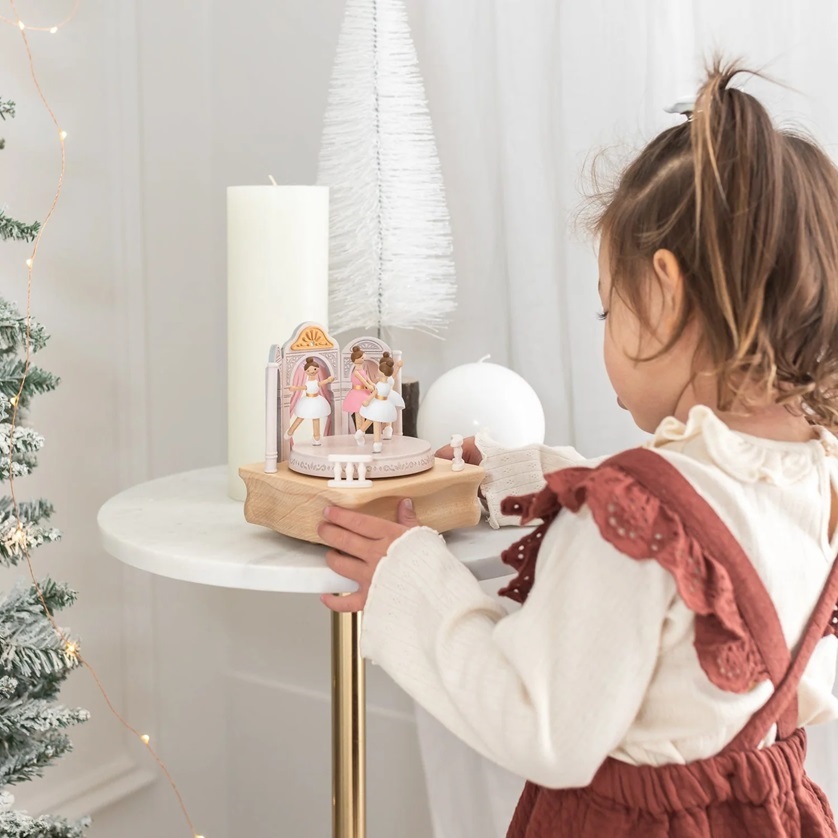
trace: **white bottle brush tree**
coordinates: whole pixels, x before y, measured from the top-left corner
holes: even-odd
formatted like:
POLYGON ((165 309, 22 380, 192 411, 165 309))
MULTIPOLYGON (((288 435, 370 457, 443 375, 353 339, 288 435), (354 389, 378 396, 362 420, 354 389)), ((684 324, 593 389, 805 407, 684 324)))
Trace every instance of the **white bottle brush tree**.
POLYGON ((449 217, 433 129, 403 0, 347 0, 332 77, 321 151, 318 183, 330 186, 330 332, 360 327, 386 328, 411 328, 434 334, 444 327, 455 306, 456 286, 449 217))
MULTIPOLYGON (((81 838, 90 819, 73 822, 54 816, 33 817, 12 808, 14 800, 7 787, 40 776, 45 767, 72 749, 65 729, 88 718, 87 711, 63 707, 55 702, 62 683, 79 662, 67 632, 55 630, 53 613, 73 603, 77 595, 67 585, 45 578, 37 585, 21 583, 0 599, 0 835, 4 838, 81 838)), ((43 347, 48 339, 41 325, 22 316, 11 304, 0 298, 0 480, 7 487, 11 475, 15 482, 15 496, 19 498, 18 481, 33 470, 44 439, 32 429, 21 425, 32 397, 53 390, 59 381, 54 375, 28 364, 26 346, 33 352, 43 347)), ((9 495, 0 495, 0 564, 13 567, 26 559, 33 549, 59 538, 61 534, 48 523, 54 508, 47 500, 15 500, 9 495)), ((39 223, 26 224, 13 219, 0 208, 0 240, 32 241, 38 233, 39 223)), ((0 100, 0 119, 14 116, 14 103, 0 100)))

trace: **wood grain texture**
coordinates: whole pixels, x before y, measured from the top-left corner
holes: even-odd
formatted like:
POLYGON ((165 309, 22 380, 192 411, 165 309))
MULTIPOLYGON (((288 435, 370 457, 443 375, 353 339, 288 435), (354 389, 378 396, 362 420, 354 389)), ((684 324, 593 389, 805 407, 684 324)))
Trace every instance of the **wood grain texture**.
POLYGON ((322 543, 317 534, 317 528, 322 519, 322 511, 327 506, 340 506, 395 522, 398 502, 407 496, 413 500, 417 516, 422 523, 441 532, 478 524, 481 512, 476 492, 485 473, 479 467, 468 465, 460 472, 452 472, 451 461, 436 459, 434 467, 424 473, 407 477, 375 480, 371 488, 347 489, 327 487, 327 480, 299 474, 290 470, 287 463, 279 463, 277 473, 266 474, 262 463, 240 467, 239 472, 247 487, 247 496, 244 507, 245 520, 264 526, 286 535, 314 543, 322 543))

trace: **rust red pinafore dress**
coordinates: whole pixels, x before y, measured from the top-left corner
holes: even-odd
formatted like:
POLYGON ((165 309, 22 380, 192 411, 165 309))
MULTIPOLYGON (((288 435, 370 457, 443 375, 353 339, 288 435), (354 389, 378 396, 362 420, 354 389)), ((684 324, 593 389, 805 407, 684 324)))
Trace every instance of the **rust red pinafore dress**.
POLYGON ((695 646, 702 668, 716 686, 742 694, 769 677, 776 690, 733 741, 716 756, 684 765, 633 766, 608 757, 586 788, 552 790, 527 782, 506 838, 772 838, 777 835, 792 838, 836 838, 838 832, 827 798, 805 773, 806 734, 797 727, 797 692, 801 676, 818 641, 828 633, 838 634, 838 559, 833 565, 829 578, 793 656, 787 648, 773 603, 754 568, 726 526, 677 469, 651 450, 632 448, 594 468, 570 468, 548 475, 546 488, 535 495, 504 500, 504 514, 521 514, 524 523, 540 517, 544 523, 504 553, 503 559, 518 571, 518 577, 500 593, 524 601, 534 581, 537 551, 547 527, 564 507, 574 512, 587 504, 603 536, 631 560, 656 560, 674 576, 681 596, 695 614, 695 646), (776 743, 761 750, 757 747, 775 722, 778 726, 776 743))

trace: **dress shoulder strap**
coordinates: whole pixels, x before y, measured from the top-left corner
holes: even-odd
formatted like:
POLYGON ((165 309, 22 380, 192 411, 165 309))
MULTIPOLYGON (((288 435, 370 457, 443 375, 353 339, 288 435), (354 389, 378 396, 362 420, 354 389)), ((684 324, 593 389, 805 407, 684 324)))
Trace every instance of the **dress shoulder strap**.
MULTIPOLYGON (((768 677, 778 687, 789 672, 790 656, 774 606, 754 567, 724 523, 681 473, 661 455, 647 449, 632 449, 607 460, 597 468, 567 468, 547 476, 547 486, 541 492, 522 498, 508 498, 503 505, 504 513, 521 515, 523 524, 538 518, 544 522, 503 554, 504 560, 518 571, 518 575, 501 593, 523 602, 535 579, 537 551, 548 526, 564 507, 574 512, 587 504, 603 537, 626 555, 637 560, 656 560, 673 575, 681 596, 695 614, 695 646, 701 666, 714 684, 729 691, 746 692, 768 677)), ((797 723, 796 690, 790 690, 789 701, 782 707, 780 736, 789 735, 797 723)))

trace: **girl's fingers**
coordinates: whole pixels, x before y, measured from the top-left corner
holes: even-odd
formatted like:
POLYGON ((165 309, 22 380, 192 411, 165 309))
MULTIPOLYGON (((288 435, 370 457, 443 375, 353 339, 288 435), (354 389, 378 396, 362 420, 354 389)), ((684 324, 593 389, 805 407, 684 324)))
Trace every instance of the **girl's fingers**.
POLYGON ((390 534, 393 527, 392 522, 388 522, 376 517, 337 507, 327 507, 323 512, 323 516, 329 522, 342 528, 370 539, 380 539, 390 534))
POLYGON ((366 591, 347 595, 329 594, 325 594, 321 595, 321 600, 327 607, 336 612, 344 613, 361 611, 365 605, 366 599, 366 591))
POLYGON ((439 449, 435 453, 435 457, 443 459, 453 460, 453 449, 450 445, 446 445, 439 449))
POLYGON ((343 554, 363 560, 373 560, 380 557, 381 549, 375 541, 343 528, 327 522, 322 522, 319 526, 317 532, 324 543, 343 554))
POLYGON ((366 563, 356 558, 352 557, 333 549, 328 551, 326 555, 326 561, 329 568, 339 575, 361 584, 366 580, 369 575, 366 563))

